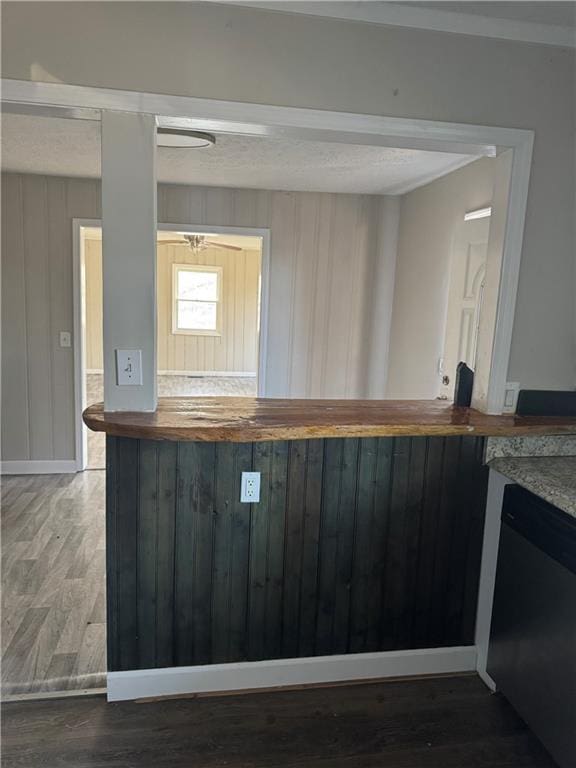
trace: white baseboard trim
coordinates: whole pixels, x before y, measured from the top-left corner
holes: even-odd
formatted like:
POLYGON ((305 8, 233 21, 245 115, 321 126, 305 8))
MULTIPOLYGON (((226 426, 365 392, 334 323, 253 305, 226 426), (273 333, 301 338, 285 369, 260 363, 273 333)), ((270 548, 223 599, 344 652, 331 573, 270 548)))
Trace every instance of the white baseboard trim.
MULTIPOLYGON (((256 378, 257 373, 248 371, 203 371, 181 370, 157 370, 157 376, 209 377, 244 378, 256 378)), ((86 374, 99 375, 103 375, 102 369, 87 369, 86 374)))
POLYGON ((442 648, 341 655, 193 666, 113 672, 108 672, 107 683, 108 701, 115 701, 185 694, 247 690, 396 677, 469 672, 476 670, 476 646, 442 648))
POLYGON ((5 475, 51 474, 60 474, 73 473, 77 472, 77 465, 75 460, 17 460, 15 461, 2 461, 0 465, 0 474, 5 475))
POLYGON ((180 370, 159 370, 157 373, 158 376, 172 376, 195 377, 213 377, 217 378, 221 377, 230 378, 254 378, 257 376, 256 372, 244 371, 202 371, 180 370))

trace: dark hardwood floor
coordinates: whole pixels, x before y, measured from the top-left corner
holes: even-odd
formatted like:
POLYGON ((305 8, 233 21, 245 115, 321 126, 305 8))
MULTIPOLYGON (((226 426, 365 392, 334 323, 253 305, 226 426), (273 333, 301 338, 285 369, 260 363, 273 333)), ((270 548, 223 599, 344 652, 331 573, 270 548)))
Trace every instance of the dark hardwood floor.
POLYGON ((3 768, 215 768, 296 768, 553 768, 554 763, 504 699, 490 694, 478 678, 471 676, 441 678, 208 698, 166 700, 161 702, 107 704, 101 696, 81 698, 7 703, 3 709, 3 768))

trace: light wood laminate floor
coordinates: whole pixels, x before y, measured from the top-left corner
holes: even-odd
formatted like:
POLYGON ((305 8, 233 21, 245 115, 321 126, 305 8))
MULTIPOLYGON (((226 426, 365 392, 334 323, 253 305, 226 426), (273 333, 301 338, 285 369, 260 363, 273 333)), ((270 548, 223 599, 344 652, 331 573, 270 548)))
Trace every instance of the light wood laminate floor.
POLYGON ((2 695, 101 687, 105 684, 105 472, 92 470, 77 474, 63 475, 3 476, 2 482, 2 695))

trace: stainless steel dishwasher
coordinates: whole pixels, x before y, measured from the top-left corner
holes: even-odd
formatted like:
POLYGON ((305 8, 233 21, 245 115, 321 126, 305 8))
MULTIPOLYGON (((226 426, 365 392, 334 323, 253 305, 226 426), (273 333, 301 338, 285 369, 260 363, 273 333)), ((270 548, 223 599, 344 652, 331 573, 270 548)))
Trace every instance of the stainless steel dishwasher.
POLYGON ((511 485, 505 490, 487 671, 500 690, 543 743, 561 768, 576 768, 576 520, 522 488, 511 485))

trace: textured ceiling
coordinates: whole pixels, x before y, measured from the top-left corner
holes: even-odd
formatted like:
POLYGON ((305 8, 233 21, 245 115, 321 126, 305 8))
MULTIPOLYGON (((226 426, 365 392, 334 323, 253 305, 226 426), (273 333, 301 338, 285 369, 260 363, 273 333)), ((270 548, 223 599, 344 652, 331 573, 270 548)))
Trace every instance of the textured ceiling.
MULTIPOLYGON (((159 182, 216 186, 303 191, 319 191, 380 194, 400 194, 415 188, 474 160, 474 156, 416 150, 288 140, 279 140, 223 135, 217 137, 217 145, 205 150, 159 149, 157 169, 159 182)), ((10 171, 81 177, 98 177, 100 173, 100 124, 96 122, 6 114, 2 118, 2 169, 10 171)))

